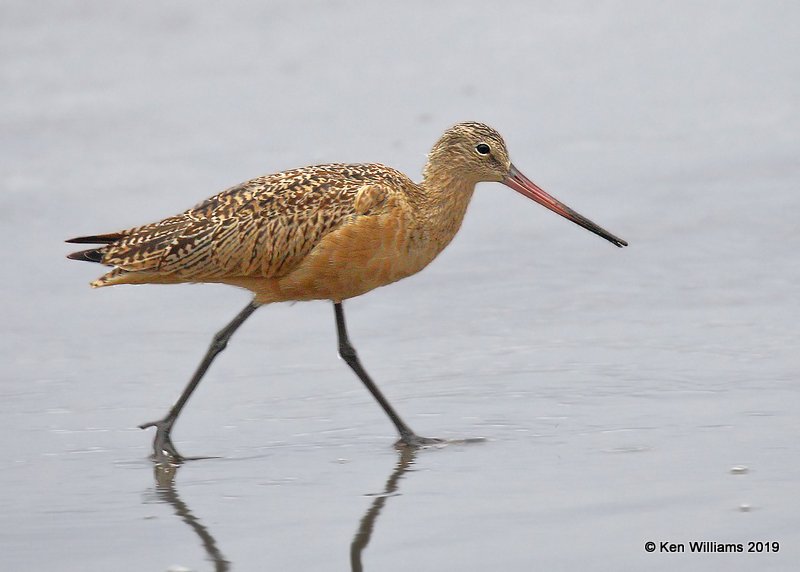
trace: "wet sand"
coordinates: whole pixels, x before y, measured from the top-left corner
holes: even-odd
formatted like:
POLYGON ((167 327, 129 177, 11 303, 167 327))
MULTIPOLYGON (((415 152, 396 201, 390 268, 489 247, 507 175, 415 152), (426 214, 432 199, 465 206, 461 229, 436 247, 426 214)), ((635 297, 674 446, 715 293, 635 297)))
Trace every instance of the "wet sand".
POLYGON ((800 164, 796 6, 754 3, 677 7, 625 3, 507 4, 448 2, 363 7, 355 2, 279 5, 238 2, 147 3, 134 9, 102 2, 6 2, 0 19, 3 89, 0 93, 0 236, 4 243, 0 414, 0 570, 592 570, 788 570, 800 559, 798 420, 798 228, 800 164), (459 120, 484 120, 504 133, 515 164, 544 189, 632 244, 622 251, 499 185, 481 184, 456 241, 422 274, 346 303, 350 333, 365 365, 401 414, 422 435, 446 438, 484 437, 483 443, 428 449, 407 456, 393 449, 393 427, 336 353, 333 311, 328 302, 276 305, 259 310, 218 359, 175 428, 175 443, 184 454, 218 456, 159 474, 148 459, 151 436, 135 426, 162 415, 179 393, 214 333, 248 301, 247 293, 223 286, 87 288, 99 267, 66 260, 65 238, 158 220, 252 176, 311 163, 330 161, 383 161, 418 178, 427 150, 446 127, 459 120), (779 553, 690 554, 690 541, 779 541, 779 553), (685 553, 661 553, 660 542, 685 543, 685 553))

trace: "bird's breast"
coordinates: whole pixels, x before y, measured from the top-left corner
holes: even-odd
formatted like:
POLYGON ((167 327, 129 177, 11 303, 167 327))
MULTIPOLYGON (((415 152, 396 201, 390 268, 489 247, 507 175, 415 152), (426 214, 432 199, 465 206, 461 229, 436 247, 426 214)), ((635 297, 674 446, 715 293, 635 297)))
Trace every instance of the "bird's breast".
POLYGON ((256 292, 258 301, 264 303, 277 301, 327 299, 338 301, 357 296, 378 287, 389 284, 416 273, 429 264, 441 250, 438 244, 429 238, 429 233, 415 225, 415 219, 407 213, 394 210, 373 216, 356 216, 325 236, 291 273, 263 284, 256 292))

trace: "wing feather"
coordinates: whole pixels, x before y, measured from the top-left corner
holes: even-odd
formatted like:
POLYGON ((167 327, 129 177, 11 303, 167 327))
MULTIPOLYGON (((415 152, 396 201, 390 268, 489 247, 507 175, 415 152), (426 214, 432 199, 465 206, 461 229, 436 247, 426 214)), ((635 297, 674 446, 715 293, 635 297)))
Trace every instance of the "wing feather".
POLYGON ((388 196, 414 184, 398 171, 376 164, 356 165, 330 164, 289 171, 257 178, 222 192, 179 215, 119 233, 121 239, 100 249, 104 263, 127 272, 154 272, 188 281, 213 280, 224 276, 279 277, 291 271, 327 234, 355 217, 370 216, 386 208, 388 196))

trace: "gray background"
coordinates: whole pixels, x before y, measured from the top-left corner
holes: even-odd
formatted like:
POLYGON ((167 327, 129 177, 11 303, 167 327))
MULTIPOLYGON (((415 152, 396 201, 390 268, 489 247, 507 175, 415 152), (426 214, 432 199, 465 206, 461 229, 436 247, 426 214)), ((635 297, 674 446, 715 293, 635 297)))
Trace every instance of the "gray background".
POLYGON ((0 237, 3 242, 0 448, 0 567, 4 570, 205 570, 230 566, 236 570, 346 570, 360 521, 372 505, 372 537, 362 556, 364 570, 753 570, 788 570, 800 558, 798 430, 798 281, 800 10, 795 2, 148 2, 3 2, 0 15, 0 237), (331 306, 323 302, 264 307, 246 324, 213 368, 175 429, 181 451, 221 457, 183 465, 171 485, 156 486, 148 456, 151 436, 135 426, 165 413, 216 331, 248 301, 248 293, 221 285, 88 289, 102 268, 65 260, 70 236, 117 230, 174 214, 228 186, 260 174, 323 161, 382 161, 419 178, 426 152, 445 128, 459 120, 483 120, 503 132, 516 165, 551 193, 632 244, 622 251, 497 184, 480 185, 460 235, 433 265, 419 275, 347 303, 351 334, 369 371, 418 433, 446 438, 486 437, 486 443, 422 451, 397 473, 393 428, 337 355, 331 306), (778 554, 647 554, 647 541, 780 541, 778 554))

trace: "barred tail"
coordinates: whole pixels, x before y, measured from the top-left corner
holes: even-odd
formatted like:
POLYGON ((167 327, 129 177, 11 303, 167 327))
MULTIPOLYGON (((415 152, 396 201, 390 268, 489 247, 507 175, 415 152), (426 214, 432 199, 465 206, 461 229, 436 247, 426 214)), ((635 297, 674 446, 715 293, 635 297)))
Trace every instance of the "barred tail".
MULTIPOLYGON (((105 234, 78 237, 66 240, 67 243, 84 244, 111 244, 123 238, 124 234, 120 232, 105 234)), ((102 263, 104 251, 104 247, 85 250, 79 251, 69 254, 67 258, 75 260, 85 261, 97 263, 102 263)))

